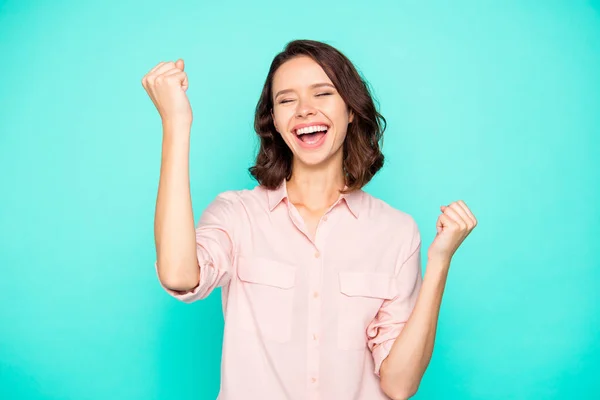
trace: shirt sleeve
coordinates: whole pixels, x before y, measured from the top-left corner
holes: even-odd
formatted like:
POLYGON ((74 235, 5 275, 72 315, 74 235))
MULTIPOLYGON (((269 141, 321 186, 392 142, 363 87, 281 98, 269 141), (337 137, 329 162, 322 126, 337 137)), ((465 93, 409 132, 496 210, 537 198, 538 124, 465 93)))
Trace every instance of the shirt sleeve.
POLYGON ((367 329, 368 340, 367 344, 372 353, 374 364, 374 372, 378 377, 383 360, 388 356, 394 342, 401 332, 414 308, 422 284, 421 261, 421 241, 419 229, 413 219, 413 226, 408 255, 400 265, 396 277, 396 284, 397 292, 395 297, 384 301, 373 321, 369 325, 367 329))
MULTIPOLYGON (((198 266, 200 273, 199 284, 194 288, 186 292, 175 291, 168 288, 159 280, 160 285, 168 294, 181 301, 189 303, 206 298, 215 288, 225 286, 230 282, 234 249, 234 242, 233 238, 235 221, 233 205, 233 194, 226 192, 218 195, 207 207, 203 212, 196 228, 196 250, 198 266)), ((155 270, 158 277, 158 264, 155 260, 155 270)))

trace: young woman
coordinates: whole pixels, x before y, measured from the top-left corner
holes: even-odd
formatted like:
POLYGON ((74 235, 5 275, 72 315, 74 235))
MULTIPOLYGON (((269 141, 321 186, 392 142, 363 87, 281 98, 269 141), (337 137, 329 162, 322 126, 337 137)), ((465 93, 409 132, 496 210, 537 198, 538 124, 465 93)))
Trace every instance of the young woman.
POLYGON ((300 40, 291 42, 273 60, 256 109, 255 128, 261 143, 255 165, 249 169, 259 184, 253 189, 221 192, 205 210, 195 227, 190 196, 188 162, 192 111, 186 95, 188 84, 183 61, 158 63, 143 79, 143 85, 161 115, 163 126, 162 161, 155 219, 156 269, 162 287, 175 298, 188 303, 205 298, 216 288, 221 287, 225 319, 220 400, 259 399, 302 399, 347 400, 405 399, 415 394, 431 357, 442 295, 453 254, 475 226, 477 221, 463 200, 441 207, 435 239, 427 251, 427 268, 423 279, 421 271, 421 237, 414 218, 361 190, 384 164, 379 145, 386 121, 377 111, 368 89, 350 61, 339 50, 319 41, 300 40))

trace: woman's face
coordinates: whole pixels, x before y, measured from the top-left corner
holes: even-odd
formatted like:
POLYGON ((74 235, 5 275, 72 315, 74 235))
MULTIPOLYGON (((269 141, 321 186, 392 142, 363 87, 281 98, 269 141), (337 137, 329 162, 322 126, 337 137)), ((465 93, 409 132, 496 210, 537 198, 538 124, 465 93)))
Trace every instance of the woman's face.
POLYGON ((323 69, 311 57, 301 56, 290 60, 281 65, 274 75, 272 87, 273 105, 272 115, 275 127, 293 153, 294 159, 294 164, 300 163, 309 166, 319 165, 335 160, 341 164, 342 156, 342 147, 346 134, 348 125, 353 119, 353 114, 348 108, 323 69))

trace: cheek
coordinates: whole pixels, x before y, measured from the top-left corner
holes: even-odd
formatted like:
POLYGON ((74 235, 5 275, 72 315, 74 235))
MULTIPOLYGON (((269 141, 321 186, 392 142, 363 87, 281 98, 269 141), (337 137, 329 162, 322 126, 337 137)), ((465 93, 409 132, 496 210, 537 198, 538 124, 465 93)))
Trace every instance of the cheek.
POLYGON ((328 107, 330 113, 332 117, 336 119, 336 122, 341 122, 343 123, 348 121, 349 115, 347 107, 344 102, 340 99, 328 107))
POLYGON ((338 132, 338 135, 336 137, 336 142, 339 143, 343 143, 345 140, 347 135, 345 131, 343 132, 338 132))
POLYGON ((273 119, 275 125, 277 129, 280 133, 284 132, 290 120, 290 114, 288 110, 277 110, 277 112, 274 112, 273 119))

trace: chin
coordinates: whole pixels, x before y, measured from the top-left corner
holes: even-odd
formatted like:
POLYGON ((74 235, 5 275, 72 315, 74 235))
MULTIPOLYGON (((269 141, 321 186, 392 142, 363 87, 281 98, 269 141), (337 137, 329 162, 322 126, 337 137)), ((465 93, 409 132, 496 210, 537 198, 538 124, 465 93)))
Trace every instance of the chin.
POLYGON ((326 164, 330 157, 324 156, 302 156, 297 154, 294 156, 296 159, 298 164, 300 164, 309 167, 315 167, 321 165, 326 164))
POLYGON ((336 151, 331 146, 325 146, 317 151, 313 151, 307 152, 306 150, 298 149, 294 152, 294 158, 296 159, 297 163, 309 167, 315 167, 329 164, 329 163, 337 158, 336 156, 339 151, 341 154, 341 147, 336 151))

